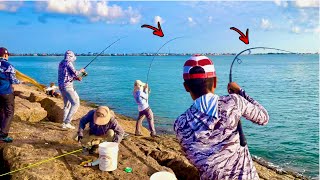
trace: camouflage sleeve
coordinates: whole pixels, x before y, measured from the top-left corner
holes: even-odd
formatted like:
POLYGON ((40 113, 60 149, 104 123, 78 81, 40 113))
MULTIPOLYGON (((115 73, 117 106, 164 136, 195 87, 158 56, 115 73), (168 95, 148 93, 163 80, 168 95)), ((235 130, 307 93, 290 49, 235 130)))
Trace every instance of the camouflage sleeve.
POLYGON ((91 111, 89 111, 86 115, 82 117, 79 124, 78 135, 79 136, 83 136, 83 132, 86 126, 86 123, 87 125, 90 121, 90 117, 92 120, 94 112, 92 109, 91 111))
POLYGON ((114 142, 120 143, 123 138, 124 134, 124 131, 115 118, 112 118, 111 121, 112 124, 110 128, 114 130, 115 133, 113 141, 114 142))
POLYGON ((267 124, 269 120, 269 116, 267 110, 255 100, 245 93, 245 91, 241 89, 239 95, 237 99, 238 102, 237 103, 243 117, 244 117, 248 120, 252 121, 254 123, 261 125, 265 125, 267 124))
POLYGON ((11 84, 20 84, 20 81, 16 78, 16 74, 15 69, 12 65, 9 65, 8 70, 7 68, 6 73, 10 74, 9 75, 9 79, 11 84))
POLYGON ((74 79, 76 77, 80 74, 80 72, 76 70, 71 62, 68 62, 67 65, 68 70, 71 75, 74 79))

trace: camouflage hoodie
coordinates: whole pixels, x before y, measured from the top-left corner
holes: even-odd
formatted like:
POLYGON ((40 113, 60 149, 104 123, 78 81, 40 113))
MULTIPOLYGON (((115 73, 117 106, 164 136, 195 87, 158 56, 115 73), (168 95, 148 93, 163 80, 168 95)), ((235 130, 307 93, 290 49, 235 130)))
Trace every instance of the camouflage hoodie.
POLYGON ((64 59, 59 63, 58 75, 58 79, 59 89, 62 90, 63 90, 68 87, 72 87, 73 89, 73 81, 80 73, 78 70, 77 72, 73 65, 73 63, 76 59, 76 57, 74 53, 72 51, 68 50, 69 51, 66 51, 64 59))
POLYGON ((247 146, 244 147, 240 146, 239 135, 237 128, 238 122, 242 116, 251 121, 260 125, 264 125, 268 123, 269 117, 267 111, 261 105, 246 94, 244 90, 240 90, 240 95, 234 94, 218 97, 220 96, 210 93, 199 97, 187 111, 178 117, 174 124, 174 129, 177 138, 182 148, 190 162, 198 169, 202 180, 245 179, 259 179, 247 146))

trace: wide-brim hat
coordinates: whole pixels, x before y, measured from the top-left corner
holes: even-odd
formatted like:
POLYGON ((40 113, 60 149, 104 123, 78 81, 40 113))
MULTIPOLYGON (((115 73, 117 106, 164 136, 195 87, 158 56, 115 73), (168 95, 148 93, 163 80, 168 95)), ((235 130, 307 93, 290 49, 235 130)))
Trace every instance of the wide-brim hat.
POLYGON ((108 124, 111 118, 111 113, 108 107, 106 106, 99 106, 95 112, 94 115, 94 123, 97 125, 104 125, 108 124))

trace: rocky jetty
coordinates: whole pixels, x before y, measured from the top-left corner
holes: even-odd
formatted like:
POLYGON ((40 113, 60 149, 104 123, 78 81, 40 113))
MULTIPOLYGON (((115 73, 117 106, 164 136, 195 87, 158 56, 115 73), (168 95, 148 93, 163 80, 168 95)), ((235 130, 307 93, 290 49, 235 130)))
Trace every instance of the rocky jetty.
MULTIPOLYGON (((178 179, 186 179, 191 180, 200 179, 196 168, 190 164, 183 154, 177 141, 174 136, 164 135, 158 138, 150 138, 147 129, 143 129, 143 137, 136 137, 133 135, 135 128, 135 121, 127 117, 120 115, 116 115, 118 120, 121 125, 130 136, 123 140, 119 146, 118 169, 112 172, 103 172, 99 170, 98 166, 87 168, 78 165, 82 162, 91 159, 97 159, 96 155, 90 156, 79 152, 46 162, 34 167, 22 170, 0 178, 1 179, 8 179, 23 180, 27 179, 38 180, 44 180, 61 179, 66 180, 77 179, 81 180, 92 179, 113 179, 148 180, 153 173, 164 170, 174 172, 178 179), (131 167, 133 169, 132 173, 127 173, 123 170, 127 167, 131 167)), ((63 113, 63 103, 61 99, 50 97, 32 87, 24 85, 15 86, 15 114, 10 131, 10 135, 14 138, 14 142, 9 144, 4 143, 0 144, 0 174, 15 170, 65 153, 80 149, 82 148, 74 139, 77 130, 66 130, 61 128, 61 124, 63 113)), ((261 164, 255 163, 261 179, 277 179, 281 180, 302 179, 307 179, 304 177, 283 171, 277 171, 271 168, 261 164)), ((87 104, 82 102, 78 112, 75 116, 73 123, 77 126, 80 118, 93 108, 87 104)))

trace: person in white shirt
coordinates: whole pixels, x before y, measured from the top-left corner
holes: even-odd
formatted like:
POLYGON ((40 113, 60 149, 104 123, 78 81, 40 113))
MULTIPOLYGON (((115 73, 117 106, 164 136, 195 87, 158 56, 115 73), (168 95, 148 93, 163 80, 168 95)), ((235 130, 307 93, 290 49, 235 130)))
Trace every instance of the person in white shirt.
POLYGON ((50 95, 52 97, 60 97, 60 94, 57 92, 55 91, 59 88, 56 86, 55 87, 55 83, 51 82, 49 88, 48 86, 45 90, 47 95, 50 95))
POLYGON ((135 100, 138 105, 138 109, 139 113, 136 124, 135 136, 142 136, 141 131, 142 121, 143 121, 146 116, 148 121, 149 126, 150 134, 152 137, 157 137, 156 132, 154 125, 154 118, 153 113, 148 103, 148 96, 149 92, 148 88, 148 84, 146 84, 140 81, 141 80, 136 80, 134 84, 134 88, 133 95, 135 100))

